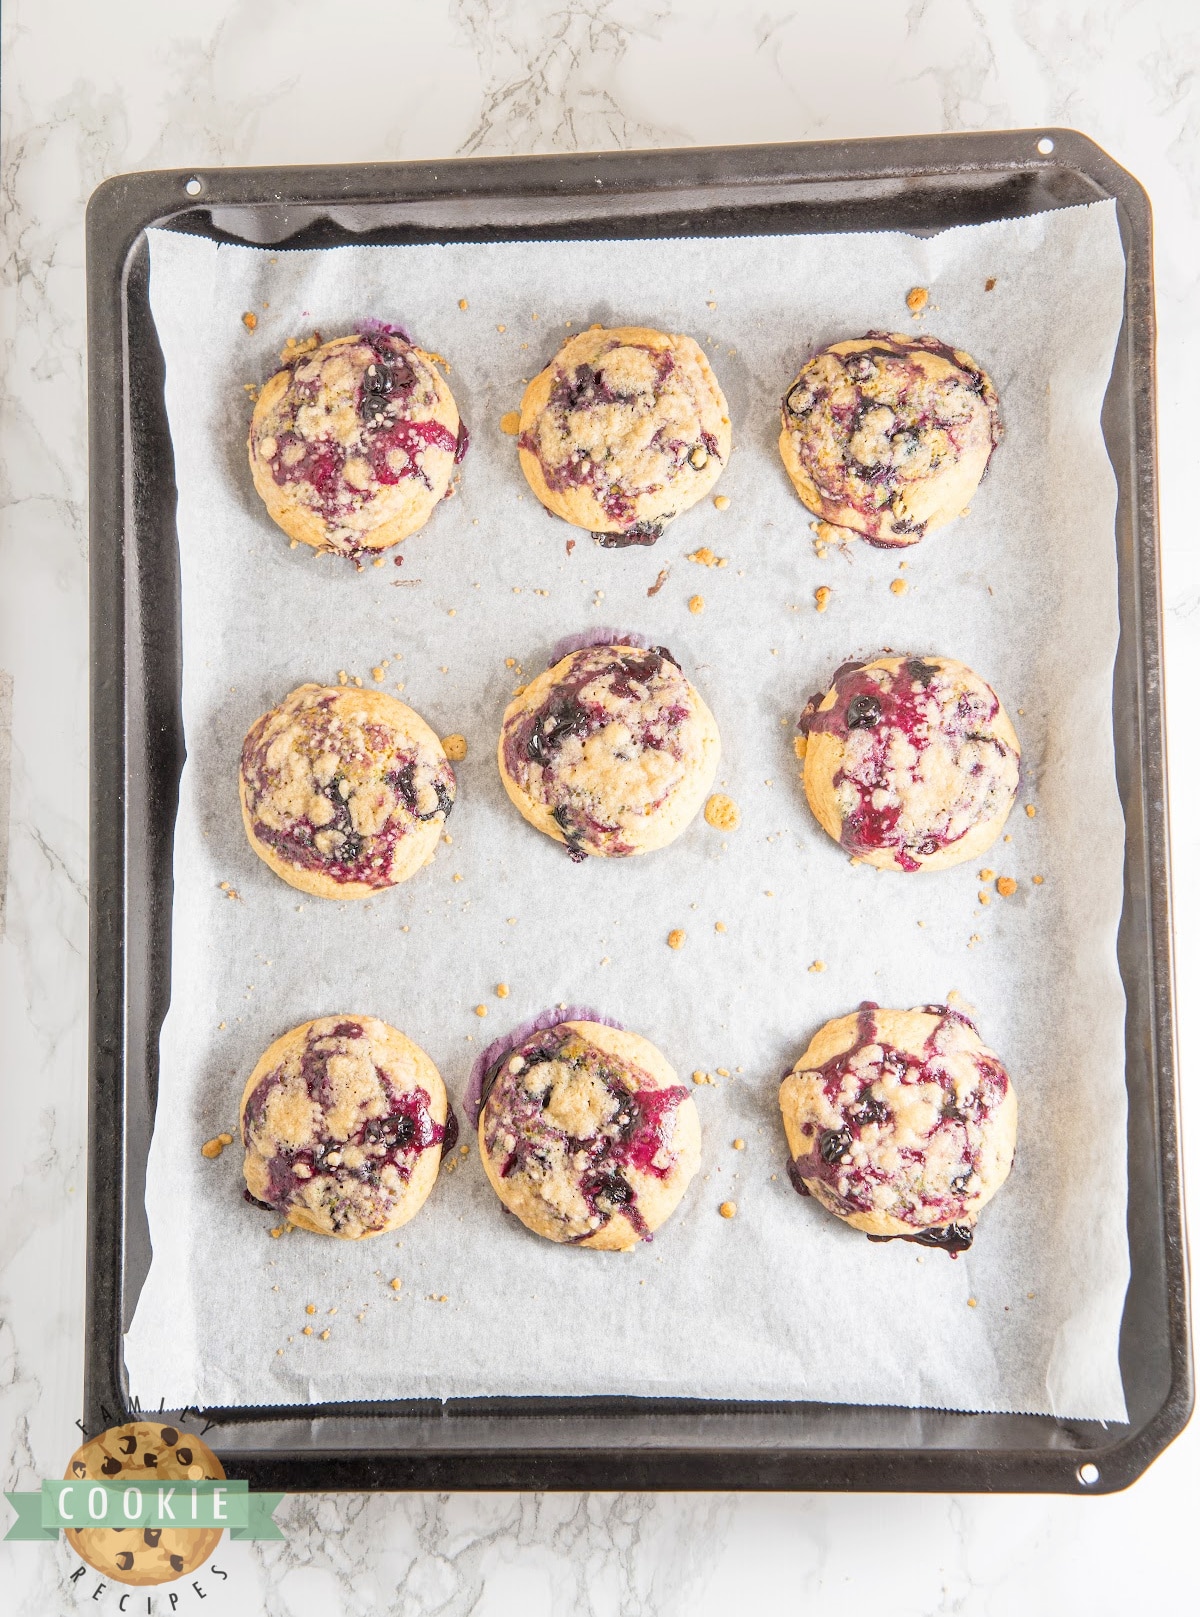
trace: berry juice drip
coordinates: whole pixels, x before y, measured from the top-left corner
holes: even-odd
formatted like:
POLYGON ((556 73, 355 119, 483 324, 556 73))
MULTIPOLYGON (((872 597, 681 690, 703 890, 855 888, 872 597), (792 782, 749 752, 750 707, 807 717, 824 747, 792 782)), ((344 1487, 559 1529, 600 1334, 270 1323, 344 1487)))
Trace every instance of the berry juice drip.
POLYGON ((874 1243, 881 1244, 898 1240, 946 1251, 952 1259, 956 1259, 959 1253, 970 1249, 973 1243, 974 1227, 966 1222, 955 1222, 945 1226, 932 1228, 916 1233, 905 1235, 886 1235, 868 1234, 867 1239, 874 1243))

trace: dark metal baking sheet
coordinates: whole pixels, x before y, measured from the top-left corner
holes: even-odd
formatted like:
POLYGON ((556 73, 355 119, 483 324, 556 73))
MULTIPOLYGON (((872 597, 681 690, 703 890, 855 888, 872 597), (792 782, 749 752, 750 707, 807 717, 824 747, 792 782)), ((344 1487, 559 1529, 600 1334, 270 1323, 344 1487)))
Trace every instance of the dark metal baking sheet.
POLYGON ((132 1418, 120 1344, 150 1262, 143 1178, 156 1099, 158 1031, 169 1000, 173 828, 183 754, 178 550, 172 453, 163 400, 163 363, 148 305, 148 226, 286 250, 338 244, 902 229, 914 234, 1115 197, 1127 268, 1125 315, 1102 417, 1118 488, 1116 528, 1121 632, 1112 688, 1116 767, 1127 826, 1124 901, 1117 945, 1126 998, 1130 1279, 1119 1346, 1129 1425, 868 1406, 621 1399, 484 1399, 205 1410, 210 1438, 232 1476, 286 1490, 398 1488, 674 1488, 1109 1491, 1131 1483, 1187 1423, 1193 1396, 1177 1117, 1155 456, 1154 319, 1150 204, 1138 182, 1080 133, 1055 129, 753 147, 308 168, 169 171, 113 177, 92 195, 87 218, 92 669, 91 1040, 85 1410, 89 1430, 132 1418))

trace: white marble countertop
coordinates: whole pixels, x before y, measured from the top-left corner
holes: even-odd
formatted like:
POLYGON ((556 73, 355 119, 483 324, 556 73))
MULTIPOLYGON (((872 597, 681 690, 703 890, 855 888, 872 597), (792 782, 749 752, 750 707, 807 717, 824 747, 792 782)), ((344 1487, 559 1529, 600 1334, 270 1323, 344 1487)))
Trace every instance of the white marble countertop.
MULTIPOLYGON (((86 519, 83 208, 93 187, 111 173, 167 166, 323 162, 861 136, 961 129, 1071 125, 1091 135, 1145 184, 1155 206, 1159 324, 1160 451, 1179 982, 1190 984, 1200 963, 1200 775, 1187 658, 1200 652, 1200 553, 1194 533, 1195 440, 1190 405, 1200 353, 1200 14, 1185 0, 995 0, 862 0, 852 9, 748 0, 362 0, 352 9, 310 0, 194 0, 186 9, 142 0, 9 0, 3 20, 3 379, 0 454, 0 735, 4 727, 5 670, 12 676, 10 871, 0 927, 0 1057, 9 1158, 0 1223, 0 1432, 6 1442, 5 1488, 30 1488, 62 1467, 80 1410, 85 1154, 87 888, 86 519)), ((225 1582, 207 1581, 210 1614, 313 1613, 721 1614, 777 1608, 838 1613, 873 1598, 899 1614, 1149 1609, 1191 1585, 1200 1460, 1200 1427, 1192 1426, 1128 1493, 1098 1499, 800 1495, 308 1496, 285 1503, 286 1544, 224 1546, 225 1582)), ((0 1547, 0 1607, 19 1614, 117 1610, 118 1590, 68 1576, 79 1563, 67 1547, 0 1547)), ((1188 993, 1180 1000, 1185 1112, 1200 1018, 1188 993)), ((200 1610, 200 1597, 183 1584, 178 1610, 200 1610)))

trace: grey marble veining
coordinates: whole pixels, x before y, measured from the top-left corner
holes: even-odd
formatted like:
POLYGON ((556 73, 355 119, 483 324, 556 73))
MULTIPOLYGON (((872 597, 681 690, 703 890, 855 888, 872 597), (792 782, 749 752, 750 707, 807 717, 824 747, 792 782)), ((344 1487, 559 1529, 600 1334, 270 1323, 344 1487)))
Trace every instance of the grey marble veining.
MULTIPOLYGON (((1193 535, 1193 379, 1200 357, 1196 315, 1200 254, 1200 14, 1184 0, 995 0, 864 0, 853 8, 737 0, 364 0, 351 11, 310 0, 195 0, 185 9, 135 0, 10 0, 3 13, 0 346, 0 669, 13 674, 10 851, 5 933, 0 938, 0 1062, 8 1167, 0 1193, 0 1432, 6 1440, 5 1487, 30 1488, 66 1461, 80 1398, 86 1042, 86 471, 82 209, 92 188, 108 174, 154 166, 330 161, 871 135, 944 129, 1071 124, 1094 136, 1145 183, 1156 206, 1164 574, 1180 982, 1190 983, 1200 962, 1200 821, 1191 810, 1200 786, 1190 677, 1200 629, 1200 554, 1193 535)), ((1200 1437, 1189 1431, 1130 1494, 1092 1501, 811 1496, 362 1496, 291 1498, 281 1512, 287 1544, 223 1547, 227 1577, 179 1609, 291 1617, 312 1613, 726 1614, 731 1610, 841 1611, 875 1598, 897 1613, 1120 1612, 1177 1596, 1190 1582, 1200 1437)), ((0 1609, 33 1616, 117 1607, 64 1548, 0 1548, 0 1609)), ((1182 1007, 1185 1107, 1198 1022, 1185 993, 1182 1007)))

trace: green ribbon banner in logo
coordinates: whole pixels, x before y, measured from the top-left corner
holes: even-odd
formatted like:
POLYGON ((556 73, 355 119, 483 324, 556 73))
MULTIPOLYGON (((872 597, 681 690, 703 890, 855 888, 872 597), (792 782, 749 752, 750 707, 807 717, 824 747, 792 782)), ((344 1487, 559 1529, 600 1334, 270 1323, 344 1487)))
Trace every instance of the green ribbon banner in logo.
POLYGON ((52 1540, 64 1528, 225 1528, 233 1540, 282 1540, 285 1536, 273 1519, 273 1512, 285 1496, 281 1493, 250 1493, 247 1481, 95 1481, 86 1479, 44 1480, 38 1492, 5 1492, 5 1496, 17 1512, 17 1519, 5 1536, 7 1540, 52 1540))

